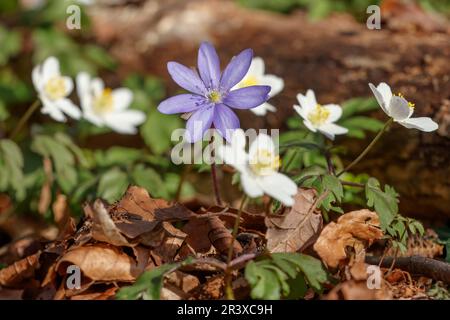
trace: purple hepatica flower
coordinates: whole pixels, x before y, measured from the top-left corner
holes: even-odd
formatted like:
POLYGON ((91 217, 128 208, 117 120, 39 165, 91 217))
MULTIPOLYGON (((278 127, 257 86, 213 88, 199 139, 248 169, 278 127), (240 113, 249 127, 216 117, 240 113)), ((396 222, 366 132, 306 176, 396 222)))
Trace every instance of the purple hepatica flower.
POLYGON ((238 117, 230 108, 241 109, 248 109, 256 107, 267 101, 269 97, 270 86, 250 86, 230 91, 232 88, 244 78, 251 64, 253 53, 252 49, 246 49, 232 59, 221 74, 219 58, 215 49, 210 43, 205 42, 199 47, 198 62, 198 68, 199 74, 194 70, 175 62, 168 62, 168 72, 177 84, 191 93, 187 94, 182 94, 166 99, 159 104, 158 109, 161 113, 167 114, 184 113, 192 113, 186 125, 189 134, 186 137, 189 142, 195 142, 201 139, 206 131, 213 126, 227 141, 231 136, 232 130, 239 128, 240 124, 238 117))

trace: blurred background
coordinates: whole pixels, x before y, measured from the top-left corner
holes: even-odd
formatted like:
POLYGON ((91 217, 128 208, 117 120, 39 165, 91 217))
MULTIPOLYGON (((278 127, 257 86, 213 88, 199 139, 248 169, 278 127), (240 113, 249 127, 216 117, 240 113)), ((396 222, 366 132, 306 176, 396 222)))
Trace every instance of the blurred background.
MULTIPOLYGON (((31 81, 31 69, 52 54, 60 59, 63 72, 73 77, 83 70, 102 77, 111 88, 126 86, 134 91, 133 108, 146 112, 147 120, 135 136, 119 135, 82 121, 60 124, 39 113, 33 115, 26 132, 22 132, 17 141, 25 163, 19 168, 5 160, 7 151, 3 150, 0 169, 0 214, 1 244, 35 226, 29 222, 22 224, 15 216, 36 216, 47 222, 56 220, 54 206, 63 202, 74 215, 80 215, 83 201, 101 197, 111 202, 118 199, 129 183, 144 186, 155 197, 172 199, 179 195, 186 201, 212 202, 210 180, 203 166, 190 171, 170 163, 170 135, 173 129, 185 126, 179 116, 162 115, 155 109, 160 99, 180 91, 167 74, 166 63, 172 60, 195 67, 198 44, 206 39, 216 46, 223 63, 248 46, 266 62, 266 72, 280 76, 285 80, 285 89, 270 102, 279 109, 263 118, 246 111, 239 114, 243 128, 278 128, 289 134, 289 139, 301 139, 304 135, 296 132, 299 125, 292 108, 297 93, 313 89, 322 103, 340 103, 346 108, 360 108, 367 115, 385 122, 385 116, 372 100, 368 83, 386 82, 416 104, 415 115, 432 117, 441 127, 431 134, 395 126, 354 171, 376 176, 381 182, 393 185, 401 195, 401 213, 444 225, 450 216, 450 0, 444 0, 211 0, 97 0, 72 1, 52 0, 1 0, 0 5, 0 138, 5 138, 36 97, 31 81), (67 7, 71 4, 81 5, 81 30, 66 28, 67 7), (368 6, 373 4, 381 6, 381 30, 369 30, 366 25, 368 6), (178 189, 183 178, 186 182, 178 189)), ((379 124, 354 120, 348 137, 338 139, 337 144, 344 146, 336 161, 346 163, 357 155, 379 128, 379 124)), ((315 160, 301 158, 292 163, 302 167, 315 160)), ((223 194, 227 201, 236 200, 236 189, 223 194)), ((230 177, 221 171, 221 179, 225 186, 230 183, 230 177)), ((349 202, 358 203, 357 198, 350 198, 349 202)))

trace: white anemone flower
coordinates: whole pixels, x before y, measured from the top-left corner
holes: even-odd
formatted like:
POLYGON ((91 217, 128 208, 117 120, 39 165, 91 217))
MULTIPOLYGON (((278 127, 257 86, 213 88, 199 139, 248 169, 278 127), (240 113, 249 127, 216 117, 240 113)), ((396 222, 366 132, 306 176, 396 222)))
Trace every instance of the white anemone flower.
POLYGON ((132 92, 127 88, 123 88, 115 89, 105 88, 104 82, 99 78, 93 78, 85 72, 82 72, 77 75, 77 89, 83 112, 84 118, 95 125, 101 127, 106 126, 119 133, 126 134, 134 134, 138 131, 136 127, 144 122, 146 117, 144 112, 136 110, 128 110, 133 98, 132 92))
MULTIPOLYGON (((232 90, 250 86, 259 85, 266 85, 271 87, 271 91, 269 92, 269 96, 272 97, 276 95, 282 91, 284 87, 284 83, 283 79, 274 75, 269 74, 265 74, 265 65, 263 59, 259 57, 253 58, 249 69, 247 73, 244 77, 232 90)), ((276 111, 275 107, 269 103, 266 102, 261 105, 249 110, 258 116, 262 116, 266 115, 267 111, 276 111)))
POLYGON ((43 106, 41 112, 50 116, 55 120, 61 122, 65 122, 66 118, 65 114, 73 118, 78 119, 81 117, 81 112, 79 108, 73 104, 71 100, 67 98, 71 93, 73 89, 73 82, 71 78, 66 76, 61 76, 59 61, 54 57, 48 57, 42 64, 35 67, 32 72, 32 82, 37 91, 43 106))
POLYGON ((428 117, 423 117, 411 118, 412 114, 413 114, 415 105, 412 103, 407 101, 401 93, 396 95, 392 93, 390 86, 383 82, 376 87, 371 82, 369 85, 377 101, 384 112, 396 122, 407 128, 412 128, 427 132, 433 131, 438 129, 438 124, 428 117))
POLYGON ((222 145, 218 147, 217 154, 224 162, 232 166, 240 172, 240 179, 244 192, 251 198, 262 196, 264 193, 278 200, 287 206, 291 206, 295 203, 293 197, 297 192, 297 185, 287 176, 278 172, 281 163, 279 157, 276 152, 274 143, 270 136, 263 134, 259 134, 251 144, 248 153, 245 151, 246 139, 243 129, 234 130, 230 145, 222 145))
POLYGON ((318 104, 314 93, 312 90, 308 90, 306 95, 298 94, 297 99, 301 105, 294 105, 294 108, 299 115, 304 119, 303 124, 310 130, 314 132, 318 131, 322 133, 331 140, 334 140, 335 135, 346 134, 349 130, 334 123, 342 116, 342 109, 339 105, 333 104, 322 105, 318 104))

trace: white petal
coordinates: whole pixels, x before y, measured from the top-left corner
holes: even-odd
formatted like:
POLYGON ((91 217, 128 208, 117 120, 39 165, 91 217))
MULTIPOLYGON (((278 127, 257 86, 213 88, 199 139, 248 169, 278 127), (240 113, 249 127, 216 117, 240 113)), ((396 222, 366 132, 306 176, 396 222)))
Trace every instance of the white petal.
POLYGON ((274 75, 272 75, 268 74, 261 77, 260 85, 267 85, 271 87, 271 92, 270 90, 269 96, 272 97, 276 95, 282 91, 284 87, 284 80, 281 78, 274 75))
POLYGON ((410 108, 408 103, 404 98, 396 96, 393 96, 390 101, 389 108, 388 106, 389 114, 395 121, 401 121, 407 119, 410 114, 410 108))
POLYGON ((389 105, 391 99, 393 95, 391 89, 389 85, 383 82, 381 82, 377 87, 378 92, 381 94, 385 103, 385 105, 389 105))
POLYGON ((91 78, 89 74, 85 72, 79 72, 76 78, 77 92, 81 105, 82 109, 86 112, 90 111, 92 108, 91 104, 92 98, 91 91, 90 93, 90 88, 91 78))
POLYGON ((260 185, 266 194, 280 201, 287 206, 291 206, 295 203, 293 197, 297 192, 297 185, 290 178, 283 174, 276 172, 274 174, 262 177, 259 181, 260 185))
POLYGON ((238 129, 234 130, 231 141, 231 145, 238 150, 240 150, 245 151, 246 141, 246 137, 243 129, 238 129))
POLYGON ((103 119, 99 117, 93 112, 89 110, 85 110, 83 114, 83 116, 86 120, 90 122, 96 126, 100 127, 104 125, 104 123, 103 119))
POLYGON ((399 123, 407 128, 412 128, 427 132, 430 132, 438 129, 438 124, 428 117, 418 117, 416 118, 410 118, 399 122, 399 123))
POLYGON ((255 178, 251 173, 243 172, 242 172, 240 176, 241 185, 242 185, 244 191, 249 197, 254 198, 258 197, 263 195, 264 193, 262 189, 255 179, 255 178))
POLYGON ((264 75, 265 69, 265 67, 263 59, 259 57, 254 57, 252 60, 250 67, 246 75, 246 76, 251 75, 258 77, 264 75))
POLYGON ((314 92, 312 90, 308 90, 306 94, 306 95, 299 94, 297 95, 297 99, 302 107, 306 114, 311 110, 316 107, 317 103, 314 92))
POLYGON ((99 96, 103 91, 105 86, 103 80, 99 78, 94 78, 91 82, 91 84, 90 84, 92 92, 94 96, 99 96))
POLYGON ((41 67, 42 66, 38 65, 34 67, 32 71, 32 81, 35 88, 38 92, 40 92, 42 87, 41 74, 41 67))
POLYGON ((119 111, 127 109, 131 103, 133 99, 133 94, 131 90, 127 88, 118 88, 120 89, 115 89, 112 94, 113 96, 115 110, 119 111))
POLYGON ((348 131, 348 129, 341 126, 337 125, 333 123, 329 123, 321 126, 317 129, 330 139, 333 140, 334 140, 334 136, 337 135, 346 134, 348 131))
POLYGON ((217 156, 222 159, 224 163, 230 165, 240 172, 244 172, 247 165, 247 155, 243 149, 237 148, 232 145, 220 145, 217 149, 217 156))
POLYGON ((329 104, 322 106, 331 113, 330 114, 327 120, 328 123, 335 122, 341 117, 342 113, 342 109, 339 105, 333 104, 329 104))
POLYGON ((73 80, 69 77, 63 76, 65 77, 62 77, 65 84, 66 92, 66 96, 70 95, 74 87, 74 85, 73 80))
POLYGON ((48 57, 44 62, 42 66, 42 80, 44 83, 48 81, 51 78, 55 76, 59 76, 60 74, 60 70, 59 61, 54 57, 48 57))
POLYGON ((61 110, 57 107, 55 105, 53 102, 45 98, 41 98, 43 105, 41 112, 44 114, 48 114, 50 117, 59 122, 65 122, 66 118, 61 110))
POLYGON ((294 105, 293 107, 296 112, 304 119, 307 119, 307 116, 304 110, 301 106, 297 105, 294 105))
POLYGON ((315 132, 317 131, 317 128, 313 126, 313 125, 309 120, 305 119, 303 122, 304 124, 310 131, 315 132))
POLYGON ((81 116, 81 112, 79 108, 71 101, 68 99, 62 99, 55 101, 55 106, 65 113, 66 114, 75 119, 79 119, 81 116))
POLYGON ((258 116, 263 116, 267 114, 267 111, 275 112, 276 110, 276 108, 272 105, 268 103, 263 103, 263 104, 257 107, 250 109, 251 112, 258 116))
POLYGON ((106 114, 104 117, 105 124, 115 131, 120 133, 129 134, 133 134, 137 132, 136 126, 137 126, 144 122, 146 117, 144 113, 140 111, 134 110, 126 110, 128 111, 117 112, 106 114))
POLYGON ((254 159, 254 158, 257 154, 259 150, 267 150, 271 153, 275 153, 275 145, 272 139, 269 135, 262 133, 261 132, 251 144, 249 148, 249 160, 254 159))
POLYGON ((373 93, 378 103, 384 112, 389 116, 388 108, 387 107, 390 100, 390 98, 387 103, 386 103, 382 94, 378 90, 372 83, 369 83, 369 86, 373 93))

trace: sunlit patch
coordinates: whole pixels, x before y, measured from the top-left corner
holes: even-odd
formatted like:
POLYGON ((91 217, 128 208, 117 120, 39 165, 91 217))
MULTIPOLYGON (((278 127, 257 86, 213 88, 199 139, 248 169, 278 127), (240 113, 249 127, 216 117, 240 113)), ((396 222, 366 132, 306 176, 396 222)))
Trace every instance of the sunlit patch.
POLYGON ((330 115, 330 111, 326 109, 326 108, 319 104, 317 104, 315 108, 315 109, 310 112, 309 113, 307 117, 310 122, 311 122, 313 126, 317 127, 322 125, 325 124, 328 119, 330 115))
POLYGON ((48 80, 44 86, 44 90, 47 96, 52 100, 58 100, 65 97, 67 92, 66 84, 65 83, 64 78, 63 78, 59 76, 55 76, 48 80))
POLYGON ((404 99, 408 102, 408 106, 411 108, 414 108, 415 106, 415 104, 406 100, 403 94, 399 92, 399 93, 396 94, 396 96, 397 96, 404 99))
POLYGON ((242 88, 257 85, 259 84, 258 78, 252 75, 250 75, 246 77, 240 82, 239 87, 242 88))
POLYGON ((93 108, 95 113, 100 114, 106 113, 112 111, 113 111, 114 101, 112 93, 112 89, 107 88, 103 90, 101 94, 94 98, 93 108))
POLYGON ((209 100, 214 103, 220 103, 222 98, 222 96, 220 92, 216 90, 212 90, 208 95, 209 100))
POLYGON ((255 174, 263 176, 266 175, 271 175, 273 172, 278 170, 281 165, 281 160, 279 156, 274 154, 274 153, 267 149, 259 149, 255 156, 250 159, 249 164, 251 169, 255 174))

